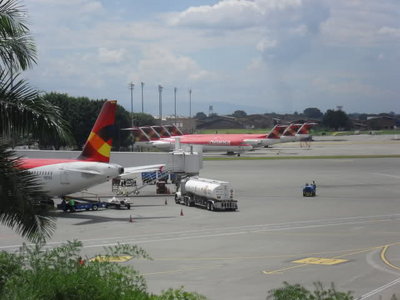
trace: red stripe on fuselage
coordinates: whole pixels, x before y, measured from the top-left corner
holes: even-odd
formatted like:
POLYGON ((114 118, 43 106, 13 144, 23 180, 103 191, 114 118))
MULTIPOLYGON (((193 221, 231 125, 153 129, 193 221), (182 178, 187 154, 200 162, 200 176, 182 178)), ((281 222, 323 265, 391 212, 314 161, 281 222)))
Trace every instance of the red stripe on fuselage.
POLYGON ((71 159, 20 159, 19 162, 20 163, 18 167, 21 169, 30 169, 44 166, 57 164, 69 162, 77 162, 81 160, 71 159))

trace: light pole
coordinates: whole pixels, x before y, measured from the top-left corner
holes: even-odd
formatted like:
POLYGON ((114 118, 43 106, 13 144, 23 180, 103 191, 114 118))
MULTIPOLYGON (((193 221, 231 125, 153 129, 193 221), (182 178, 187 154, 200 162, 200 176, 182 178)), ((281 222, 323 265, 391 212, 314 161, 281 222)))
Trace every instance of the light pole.
MULTIPOLYGON (((131 128, 135 127, 134 126, 133 113, 133 94, 134 86, 135 86, 133 82, 132 81, 129 85, 131 93, 131 128)), ((134 138, 133 131, 131 131, 132 143, 132 153, 134 149, 134 138)))
POLYGON ((191 101, 192 101, 191 99, 192 91, 193 90, 189 89, 189 118, 190 128, 190 132, 193 133, 192 118, 191 120, 192 116, 192 105, 191 101))
POLYGON ((159 124, 161 127, 162 123, 162 92, 163 88, 160 84, 158 87, 159 95, 159 124))
POLYGON ((175 127, 177 124, 177 114, 176 105, 176 101, 177 89, 175 86, 174 91, 174 111, 175 123, 175 127))
POLYGON ((141 82, 141 94, 142 108, 142 113, 144 113, 144 96, 143 92, 144 86, 144 82, 141 82))

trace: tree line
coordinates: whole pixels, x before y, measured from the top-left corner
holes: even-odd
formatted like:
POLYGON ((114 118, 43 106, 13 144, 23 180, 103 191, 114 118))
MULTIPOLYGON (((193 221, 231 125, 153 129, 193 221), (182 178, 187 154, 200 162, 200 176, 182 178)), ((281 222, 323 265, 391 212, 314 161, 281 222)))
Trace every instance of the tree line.
MULTIPOLYGON (((263 115, 268 115, 278 119, 289 116, 296 118, 299 118, 311 120, 318 121, 320 127, 322 127, 328 130, 349 130, 354 127, 353 120, 360 121, 366 121, 369 115, 364 113, 355 113, 349 114, 339 109, 338 110, 328 109, 325 113, 321 112, 318 108, 312 107, 307 108, 301 113, 296 112, 292 114, 285 114, 285 115, 274 113, 266 113, 263 115)), ((214 113, 208 116, 203 112, 197 112, 194 117, 195 119, 204 121, 218 116, 218 114, 214 113)), ((249 116, 245 111, 241 110, 235 110, 230 116, 239 119, 245 120, 249 116)), ((396 118, 400 118, 393 112, 387 113, 389 114, 381 113, 377 115, 384 116, 388 116, 396 118)), ((376 114, 372 114, 372 116, 376 116, 376 114)))
MULTIPOLYGON (((92 100, 86 97, 74 97, 61 93, 51 92, 41 96, 47 101, 60 109, 61 116, 66 122, 73 138, 71 141, 63 141, 55 137, 48 139, 42 138, 37 141, 40 149, 47 149, 51 148, 58 149, 65 147, 76 150, 81 150, 94 124, 103 104, 107 100, 103 99, 97 100, 92 100)), ((117 105, 117 109, 116 113, 113 143, 113 150, 127 150, 132 143, 132 137, 129 131, 125 131, 120 129, 131 127, 131 115, 122 105, 117 105)), ((143 113, 132 113, 133 126, 155 125, 155 120, 153 116, 143 113)))

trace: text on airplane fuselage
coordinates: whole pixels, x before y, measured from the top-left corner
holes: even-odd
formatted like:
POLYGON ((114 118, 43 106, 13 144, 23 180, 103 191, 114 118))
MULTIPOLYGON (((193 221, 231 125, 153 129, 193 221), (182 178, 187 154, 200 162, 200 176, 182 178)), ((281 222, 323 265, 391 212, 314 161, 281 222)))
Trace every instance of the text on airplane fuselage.
POLYGON ((222 140, 210 140, 209 144, 210 143, 211 144, 226 145, 230 145, 230 141, 222 140))

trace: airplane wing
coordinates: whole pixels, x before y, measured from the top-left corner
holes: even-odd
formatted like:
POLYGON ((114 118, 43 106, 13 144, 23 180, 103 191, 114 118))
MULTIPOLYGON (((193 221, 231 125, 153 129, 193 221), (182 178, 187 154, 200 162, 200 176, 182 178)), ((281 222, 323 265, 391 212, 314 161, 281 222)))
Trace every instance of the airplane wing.
POLYGON ((159 171, 163 171, 163 169, 165 166, 165 164, 157 164, 153 165, 147 165, 134 167, 130 167, 124 168, 124 173, 119 175, 121 177, 130 175, 136 173, 144 172, 159 171))

